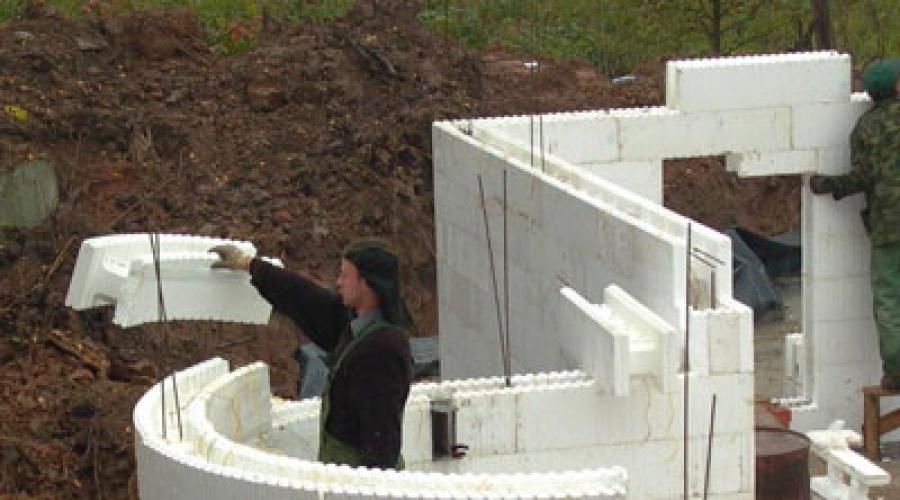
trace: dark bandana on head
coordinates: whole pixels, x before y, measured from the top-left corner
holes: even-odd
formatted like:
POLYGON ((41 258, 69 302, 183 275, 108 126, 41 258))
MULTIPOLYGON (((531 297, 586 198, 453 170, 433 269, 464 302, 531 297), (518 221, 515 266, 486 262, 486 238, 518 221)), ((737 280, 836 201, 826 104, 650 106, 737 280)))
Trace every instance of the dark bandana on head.
POLYGON ((400 280, 400 262, 398 256, 388 243, 375 239, 361 239, 348 246, 343 253, 343 257, 354 264, 368 285, 379 297, 381 313, 385 321, 404 329, 409 329, 412 325, 406 306, 402 299, 400 280))

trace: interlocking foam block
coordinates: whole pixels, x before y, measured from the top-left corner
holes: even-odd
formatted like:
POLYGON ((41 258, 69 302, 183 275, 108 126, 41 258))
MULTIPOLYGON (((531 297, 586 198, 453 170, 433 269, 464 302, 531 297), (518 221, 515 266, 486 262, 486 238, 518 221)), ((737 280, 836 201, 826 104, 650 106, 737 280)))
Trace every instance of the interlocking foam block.
POLYGON ((693 112, 681 112, 665 108, 658 108, 632 116, 619 116, 620 127, 621 161, 649 161, 667 158, 683 158, 740 152, 763 151, 782 151, 791 149, 791 111, 787 107, 693 112))
POLYGON ((817 155, 815 150, 794 150, 790 151, 732 153, 726 155, 726 169, 736 172, 739 176, 744 177, 779 175, 791 175, 815 172, 817 167, 817 155))
POLYGON ((664 321, 621 289, 613 285, 604 289, 604 304, 598 306, 587 301, 571 288, 566 287, 560 290, 561 298, 560 317, 561 327, 567 329, 560 335, 563 351, 596 379, 599 388, 620 396, 628 395, 630 391, 630 380, 632 375, 652 375, 659 389, 664 392, 670 392, 675 385, 674 379, 677 375, 678 359, 672 355, 677 352, 678 339, 674 329, 664 321))
POLYGON ((642 162, 584 163, 582 167, 598 177, 612 183, 625 188, 634 193, 654 203, 663 204, 663 171, 662 160, 642 162))
MULTIPOLYGON (((272 307, 263 300, 249 282, 249 275, 244 272, 209 269, 218 257, 207 251, 215 245, 232 244, 253 255, 257 252, 251 243, 215 238, 179 235, 160 235, 159 270, 166 316, 170 320, 204 320, 267 324, 272 307)), ((129 234, 91 238, 82 243, 65 304, 77 310, 106 305, 117 305, 113 322, 124 328, 160 320, 156 269, 149 234, 129 234)), ((281 265, 277 259, 270 262, 281 265)))
POLYGON ((579 366, 594 377, 599 390, 621 396, 628 395, 630 390, 631 360, 628 334, 624 328, 617 328, 611 313, 607 311, 602 311, 586 300, 573 289, 565 287, 560 290, 560 341, 563 352, 579 366))
POLYGON ((683 111, 699 111, 775 107, 801 103, 848 101, 851 91, 851 61, 849 55, 828 51, 820 52, 732 57, 724 58, 672 61, 667 64, 666 87, 666 106, 683 111))
MULTIPOLYGON (((140 487, 151 498, 191 498, 200 484, 206 492, 216 490, 216 497, 230 499, 258 496, 277 498, 284 492, 293 491, 296 498, 432 498, 449 496, 455 498, 476 498, 484 495, 523 498, 546 498, 551 492, 573 498, 624 498, 627 493, 628 472, 620 466, 523 475, 506 473, 456 474, 452 475, 411 471, 400 472, 332 465, 275 454, 246 440, 238 441, 239 432, 232 437, 221 434, 211 421, 234 418, 241 421, 232 427, 243 428, 246 416, 236 407, 233 415, 225 415, 227 407, 211 410, 209 403, 215 398, 229 399, 241 398, 249 402, 271 397, 268 386, 254 381, 265 375, 265 365, 256 363, 222 375, 207 383, 187 410, 186 417, 197 430, 185 443, 157 440, 143 428, 137 428, 140 487), (157 465, 168 464, 165 474, 157 465)), ((426 429, 420 460, 430 461, 429 400, 425 394, 441 397, 450 395, 467 409, 477 409, 475 413, 463 410, 460 414, 479 438, 466 441, 486 445, 473 447, 469 456, 474 457, 480 452, 502 449, 506 453, 515 452, 517 402, 525 390, 550 395, 558 390, 568 394, 574 389, 585 393, 593 384, 579 371, 515 376, 513 389, 506 388, 501 378, 479 379, 415 386, 409 403, 418 414, 407 419, 405 426, 418 419, 426 429), (499 416, 505 416, 492 426, 485 421, 499 416)), ((315 412, 305 411, 310 403, 298 403, 300 418, 317 419, 315 412)), ((159 391, 151 390, 139 401, 139 407, 158 396, 159 391)), ((187 371, 178 374, 187 380, 187 371)))
POLYGON ((864 500, 869 498, 868 488, 890 484, 890 474, 862 455, 850 449, 850 445, 860 445, 862 441, 858 433, 832 424, 833 429, 806 432, 812 444, 812 451, 827 463, 827 475, 813 477, 811 483, 812 489, 819 497, 827 499, 841 499, 864 500))

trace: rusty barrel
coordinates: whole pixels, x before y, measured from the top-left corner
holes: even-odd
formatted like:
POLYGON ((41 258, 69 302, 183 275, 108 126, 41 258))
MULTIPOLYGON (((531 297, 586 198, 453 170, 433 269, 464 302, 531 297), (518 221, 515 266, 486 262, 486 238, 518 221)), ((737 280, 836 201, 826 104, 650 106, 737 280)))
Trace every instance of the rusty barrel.
POLYGON ((768 500, 809 500, 810 494, 809 455, 810 441, 805 435, 790 430, 758 426, 755 430, 756 464, 756 498, 768 500))

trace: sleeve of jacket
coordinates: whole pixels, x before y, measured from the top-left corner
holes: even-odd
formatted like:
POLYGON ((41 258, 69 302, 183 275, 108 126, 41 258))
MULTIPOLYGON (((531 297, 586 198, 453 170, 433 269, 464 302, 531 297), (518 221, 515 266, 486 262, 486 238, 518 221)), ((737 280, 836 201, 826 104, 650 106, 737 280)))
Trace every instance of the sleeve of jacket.
POLYGON ((850 195, 869 190, 872 183, 872 150, 877 140, 877 132, 874 121, 865 116, 857 123, 851 135, 851 159, 852 171, 846 174, 832 177, 833 197, 838 200, 850 195))
POLYGON ((338 295, 294 272, 271 264, 261 259, 253 259, 250 267, 251 283, 259 292, 262 297, 272 305, 275 310, 288 316, 303 329, 313 342, 326 351, 332 351, 340 334, 344 330, 349 319, 347 311, 338 295))
POLYGON ((369 351, 355 361, 351 384, 353 391, 352 398, 359 414, 360 444, 365 466, 386 469, 394 468, 400 455, 402 443, 402 418, 410 383, 407 362, 402 356, 392 352, 369 351))

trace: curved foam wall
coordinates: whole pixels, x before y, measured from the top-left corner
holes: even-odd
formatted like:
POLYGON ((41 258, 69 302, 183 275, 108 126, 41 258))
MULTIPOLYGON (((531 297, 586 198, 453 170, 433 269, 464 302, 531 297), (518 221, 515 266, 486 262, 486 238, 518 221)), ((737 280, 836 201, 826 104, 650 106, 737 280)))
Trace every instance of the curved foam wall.
MULTIPOLYGON (((516 473, 530 457, 545 469, 552 469, 540 455, 551 450, 535 440, 527 446, 508 437, 529 424, 525 410, 517 422, 518 403, 524 410, 561 394, 589 393, 593 382, 579 371, 515 377, 512 388, 504 387, 501 378, 414 385, 404 421, 404 452, 409 468, 401 472, 321 464, 311 459, 315 452, 319 400, 288 402, 272 398, 268 386, 268 366, 258 362, 229 372, 226 360, 216 358, 184 370, 175 376, 180 397, 182 432, 178 432, 178 413, 173 406, 172 377, 166 379, 166 438, 162 438, 162 391, 159 383, 142 396, 134 411, 140 494, 142 498, 414 498, 626 498, 629 474, 621 467, 592 466, 587 462, 577 469, 539 472, 516 473), (430 399, 449 398, 459 407, 460 440, 470 442, 470 453, 466 458, 431 461, 430 399), (298 441, 285 440, 283 433, 306 436, 298 441), (278 442, 291 442, 291 448, 279 447, 278 442), (470 471, 493 469, 492 473, 470 471)), ((591 443, 583 440, 579 460, 591 455, 591 443)))

